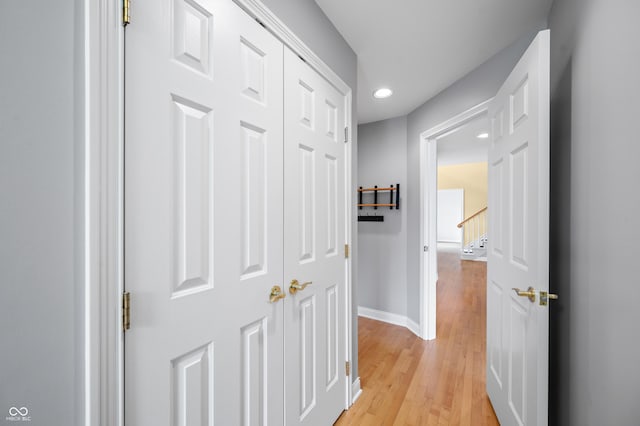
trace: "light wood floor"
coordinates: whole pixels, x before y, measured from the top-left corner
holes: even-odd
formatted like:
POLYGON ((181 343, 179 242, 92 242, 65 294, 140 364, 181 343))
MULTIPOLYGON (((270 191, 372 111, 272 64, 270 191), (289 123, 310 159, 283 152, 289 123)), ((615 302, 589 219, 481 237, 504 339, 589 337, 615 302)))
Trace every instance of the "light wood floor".
POLYGON ((486 394, 485 387, 486 262, 460 261, 459 255, 450 253, 438 253, 439 279, 437 289, 437 340, 427 342, 420 339, 405 328, 365 318, 359 317, 359 372, 363 393, 353 406, 338 419, 336 426, 353 425, 461 425, 478 426, 499 424, 486 394))

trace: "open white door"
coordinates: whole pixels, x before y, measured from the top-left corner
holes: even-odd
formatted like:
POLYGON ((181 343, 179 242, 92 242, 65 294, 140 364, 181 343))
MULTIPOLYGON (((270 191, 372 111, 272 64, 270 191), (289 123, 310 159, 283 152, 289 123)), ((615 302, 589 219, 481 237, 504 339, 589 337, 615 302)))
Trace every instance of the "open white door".
POLYGON ((291 281, 295 279, 302 288, 293 290, 285 302, 286 425, 332 425, 345 407, 346 372, 345 367, 345 299, 346 295, 344 246, 345 240, 345 145, 344 140, 345 104, 344 97, 307 64, 289 49, 285 49, 285 205, 284 218, 285 278, 289 292, 291 281))
POLYGON ((498 92, 488 109, 492 125, 492 140, 489 151, 489 227, 491 235, 489 242, 487 284, 487 391, 500 422, 503 426, 518 425, 545 426, 548 422, 548 307, 543 305, 548 288, 549 238, 549 62, 550 36, 548 30, 539 33, 498 92), (531 289, 531 299, 521 292, 519 296, 512 288, 531 289))
POLYGON ((284 300, 269 301, 273 285, 283 286, 283 44, 229 0, 135 0, 135 22, 126 29, 125 287, 131 294, 131 329, 125 335, 125 423, 138 426, 198 425, 283 425, 283 417, 283 334, 284 300))

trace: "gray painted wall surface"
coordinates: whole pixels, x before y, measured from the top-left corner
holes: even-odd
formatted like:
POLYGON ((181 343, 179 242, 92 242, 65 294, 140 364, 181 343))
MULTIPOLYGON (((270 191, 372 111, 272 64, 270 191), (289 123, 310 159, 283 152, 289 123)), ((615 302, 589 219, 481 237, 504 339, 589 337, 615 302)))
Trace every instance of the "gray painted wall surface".
POLYGON ((556 0, 549 17, 552 39, 552 80, 553 84, 552 133, 552 194, 551 225, 560 232, 552 235, 551 286, 560 296, 559 303, 551 307, 551 366, 550 388, 550 424, 585 426, 640 424, 640 343, 639 338, 640 311, 635 295, 638 285, 635 247, 640 237, 634 218, 640 207, 640 170, 637 164, 640 157, 638 126, 640 87, 640 27, 637 22, 640 11, 640 3, 626 0, 556 0))
POLYGON ((83 408, 81 403, 82 389, 82 307, 74 303, 82 298, 82 263, 78 253, 82 253, 82 219, 78 209, 84 203, 77 189, 82 187, 82 140, 81 101, 82 74, 78 73, 81 57, 76 54, 83 40, 81 21, 82 11, 73 0, 57 1, 30 0, 26 1, 2 1, 0 6, 0 67, 2 74, 0 81, 0 424, 18 424, 6 420, 10 407, 28 407, 32 426, 78 425, 83 408))
POLYGON ((408 115, 407 124, 407 189, 406 193, 407 225, 407 317, 419 324, 420 316, 419 294, 420 271, 420 257, 422 253, 422 244, 420 234, 420 195, 419 191, 420 165, 420 148, 419 137, 421 133, 494 96, 501 85, 539 30, 546 28, 546 23, 542 22, 535 28, 525 34, 517 41, 494 56, 464 77, 408 115))
MULTIPOLYGON (((355 184, 357 180, 357 151, 358 147, 357 120, 357 109, 355 100, 357 99, 357 58, 354 52, 315 2, 310 0, 263 0, 264 4, 273 12, 347 84, 352 88, 352 109, 353 125, 352 134, 353 146, 352 169, 352 198, 356 200, 355 184)), ((359 281, 358 271, 357 216, 355 202, 352 211, 351 237, 352 275, 353 292, 352 299, 353 325, 352 365, 353 377, 357 379, 358 373, 357 344, 357 289, 359 281)))
MULTIPOLYGON (((364 208, 358 212, 362 215, 375 214, 384 216, 384 222, 358 222, 358 237, 359 255, 358 260, 359 282, 357 298, 360 306, 406 316, 406 210, 402 204, 406 198, 402 195, 406 184, 406 116, 359 126, 358 164, 358 186, 369 187, 376 185, 380 187, 387 187, 392 184, 400 183, 401 195, 401 208, 397 210, 364 208)), ((388 203, 388 193, 380 193, 379 203, 388 203)))

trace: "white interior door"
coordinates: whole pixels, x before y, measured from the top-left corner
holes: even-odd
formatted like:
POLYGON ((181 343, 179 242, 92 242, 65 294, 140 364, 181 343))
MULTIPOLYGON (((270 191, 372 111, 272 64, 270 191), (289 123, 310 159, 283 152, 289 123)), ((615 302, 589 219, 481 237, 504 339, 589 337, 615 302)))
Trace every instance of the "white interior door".
POLYGON ((548 292, 549 215, 549 31, 541 31, 516 66, 490 105, 489 114, 492 124, 492 140, 489 151, 489 228, 491 232, 489 243, 487 289, 487 390, 501 425, 548 425, 548 307, 540 304, 540 292, 548 292), (529 289, 535 294, 535 301, 518 295, 511 288, 529 289))
POLYGON ((125 287, 131 294, 131 328, 125 335, 125 423, 138 426, 187 425, 283 425, 283 300, 270 303, 271 287, 283 284, 283 90, 282 83, 283 45, 229 0, 135 0, 135 22, 126 28, 125 287))
POLYGON ((456 226, 464 220, 464 189, 448 189, 444 190, 438 190, 437 201, 437 241, 440 242, 462 243, 462 229, 456 226))
POLYGON ((286 364, 286 425, 304 424, 316 426, 332 424, 345 407, 345 311, 345 259, 343 249, 345 241, 345 190, 344 97, 318 74, 289 49, 285 49, 285 237, 285 279, 288 283, 295 278, 302 285, 311 284, 287 298, 285 306, 286 364))

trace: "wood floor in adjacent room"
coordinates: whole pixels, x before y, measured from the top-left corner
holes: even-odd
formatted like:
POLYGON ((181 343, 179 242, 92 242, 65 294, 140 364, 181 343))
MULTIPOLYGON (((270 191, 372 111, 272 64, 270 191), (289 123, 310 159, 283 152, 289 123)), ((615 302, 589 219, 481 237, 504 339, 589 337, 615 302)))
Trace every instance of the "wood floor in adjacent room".
POLYGON ((486 394, 485 386, 486 280, 486 262, 460 261, 459 254, 438 253, 439 279, 437 287, 437 339, 429 342, 421 340, 405 328, 370 319, 359 317, 358 332, 359 354, 359 372, 363 393, 353 406, 338 419, 336 426, 355 425, 461 425, 478 426, 499 424, 486 394))

